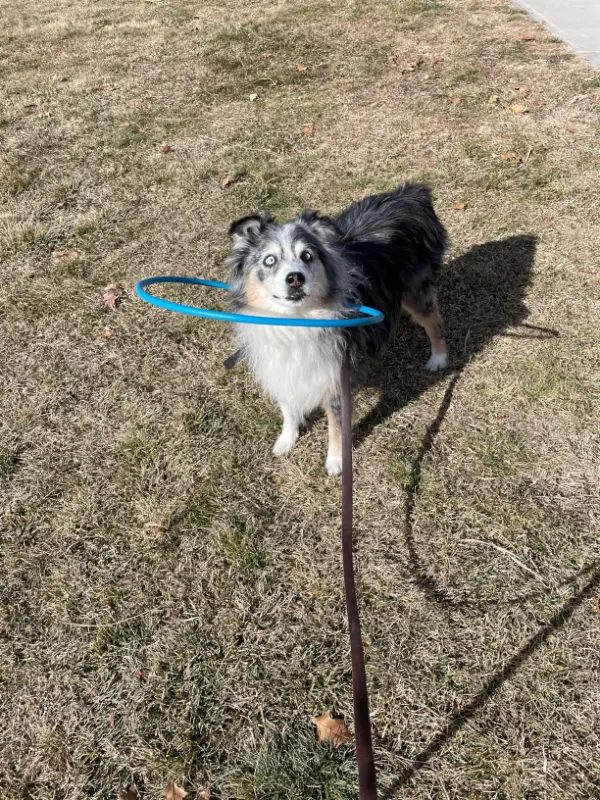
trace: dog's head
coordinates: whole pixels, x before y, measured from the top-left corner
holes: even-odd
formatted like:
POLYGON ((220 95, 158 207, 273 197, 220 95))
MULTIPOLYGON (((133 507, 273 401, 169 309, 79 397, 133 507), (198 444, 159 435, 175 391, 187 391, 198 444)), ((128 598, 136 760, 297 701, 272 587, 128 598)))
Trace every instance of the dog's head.
POLYGON ((341 282, 343 275, 339 267, 338 243, 340 234, 333 221, 312 211, 306 211, 293 221, 279 224, 268 214, 256 214, 242 218, 231 225, 229 232, 233 239, 232 251, 227 262, 230 269, 230 278, 235 304, 286 314, 300 315, 316 309, 333 308, 340 300, 341 282))

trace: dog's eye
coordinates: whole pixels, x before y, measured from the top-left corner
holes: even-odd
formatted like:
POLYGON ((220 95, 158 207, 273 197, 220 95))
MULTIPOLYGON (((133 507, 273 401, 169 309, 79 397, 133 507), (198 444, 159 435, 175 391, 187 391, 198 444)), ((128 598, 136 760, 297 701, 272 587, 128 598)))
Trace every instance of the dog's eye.
POLYGON ((300 257, 303 262, 310 262, 313 258, 312 254, 310 251, 306 250, 301 253, 300 257))
POLYGON ((263 262, 264 266, 270 267, 274 266, 276 262, 276 258, 272 255, 267 255, 269 256, 266 256, 263 262))

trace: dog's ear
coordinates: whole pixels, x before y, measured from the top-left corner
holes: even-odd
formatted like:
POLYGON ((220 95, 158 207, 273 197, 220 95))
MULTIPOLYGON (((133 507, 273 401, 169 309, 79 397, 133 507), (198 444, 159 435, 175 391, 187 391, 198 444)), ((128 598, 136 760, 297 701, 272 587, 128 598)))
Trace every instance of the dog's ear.
POLYGON ((250 242, 256 239, 259 233, 263 232, 268 226, 274 222, 273 218, 269 212, 250 215, 233 222, 230 226, 228 233, 233 239, 234 245, 243 242, 250 242))
POLYGON ((323 238, 327 241, 332 241, 340 236, 341 232, 332 217, 319 215, 317 211, 309 209, 303 211, 298 220, 317 235, 323 238))

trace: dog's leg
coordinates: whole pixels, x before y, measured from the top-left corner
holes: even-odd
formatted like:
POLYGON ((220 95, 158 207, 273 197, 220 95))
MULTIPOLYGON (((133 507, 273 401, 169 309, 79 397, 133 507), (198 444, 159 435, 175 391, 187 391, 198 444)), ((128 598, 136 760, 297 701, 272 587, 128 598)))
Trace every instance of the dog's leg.
POLYGON ((440 314, 435 293, 429 291, 426 295, 408 296, 403 299, 402 304, 414 320, 424 328, 430 340, 432 348, 432 354, 426 364, 426 368, 431 371, 443 370, 447 365, 447 352, 444 334, 444 323, 440 314))
POLYGON ((298 438, 299 432, 299 427, 302 421, 288 405, 281 404, 281 409, 283 416, 283 425, 282 432, 278 438, 273 448, 273 455, 280 456, 289 453, 292 449, 298 438))
POLYGON ((341 419, 341 411, 340 398, 336 395, 329 401, 325 407, 328 423, 328 434, 329 438, 328 451, 326 462, 326 468, 329 475, 334 476, 341 474, 342 470, 342 442, 341 419))

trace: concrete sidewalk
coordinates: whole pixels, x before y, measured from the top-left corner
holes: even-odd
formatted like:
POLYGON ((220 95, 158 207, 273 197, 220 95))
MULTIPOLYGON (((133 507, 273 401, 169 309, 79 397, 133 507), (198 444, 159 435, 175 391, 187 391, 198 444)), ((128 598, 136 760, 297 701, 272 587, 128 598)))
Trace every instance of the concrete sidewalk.
POLYGON ((600 0, 515 0, 516 4, 537 20, 544 21, 552 32, 581 54, 596 67, 600 68, 600 0))

